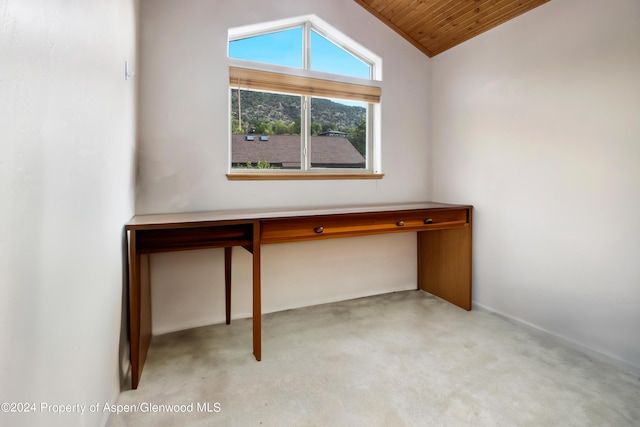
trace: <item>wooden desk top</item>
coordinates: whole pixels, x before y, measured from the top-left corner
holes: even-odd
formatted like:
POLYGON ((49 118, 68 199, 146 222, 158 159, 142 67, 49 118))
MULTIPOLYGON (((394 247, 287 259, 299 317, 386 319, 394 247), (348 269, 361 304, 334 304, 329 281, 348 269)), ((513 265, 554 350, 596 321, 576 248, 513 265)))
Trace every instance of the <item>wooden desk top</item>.
POLYGON ((413 203, 391 204, 338 206, 317 208, 295 208, 271 210, 240 210, 196 212, 165 214, 157 214, 137 215, 124 225, 127 230, 135 230, 155 227, 165 225, 191 223, 204 223, 224 221, 246 221, 266 219, 312 216, 318 216, 357 213, 405 211, 434 209, 471 208, 467 205, 458 205, 430 202, 417 202, 413 203))

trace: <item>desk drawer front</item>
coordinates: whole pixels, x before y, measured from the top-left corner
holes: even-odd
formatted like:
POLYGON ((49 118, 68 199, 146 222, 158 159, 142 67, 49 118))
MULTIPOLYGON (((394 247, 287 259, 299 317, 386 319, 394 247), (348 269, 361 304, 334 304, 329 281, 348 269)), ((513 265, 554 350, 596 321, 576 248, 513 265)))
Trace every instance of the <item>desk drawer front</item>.
POLYGON ((261 229, 261 243, 272 243, 342 237, 399 232, 424 231, 448 228, 456 228, 465 227, 468 223, 467 209, 456 209, 454 210, 436 210, 346 214, 262 220, 261 229))

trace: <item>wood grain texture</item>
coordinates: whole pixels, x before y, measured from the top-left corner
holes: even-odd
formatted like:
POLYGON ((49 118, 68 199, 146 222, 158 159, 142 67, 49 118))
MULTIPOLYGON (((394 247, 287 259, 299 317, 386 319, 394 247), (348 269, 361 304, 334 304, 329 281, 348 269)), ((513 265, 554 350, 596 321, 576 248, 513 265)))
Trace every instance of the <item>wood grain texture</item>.
POLYGON ((446 300, 466 310, 471 310, 472 306, 471 231, 471 226, 463 228, 453 229, 445 231, 422 232, 418 234, 418 287, 423 290, 446 300))
POLYGON ((353 0, 364 8, 407 40, 428 56, 432 57, 520 15, 525 13, 551 0, 460 0, 456 1, 448 0, 393 0, 389 1, 373 0, 353 0))

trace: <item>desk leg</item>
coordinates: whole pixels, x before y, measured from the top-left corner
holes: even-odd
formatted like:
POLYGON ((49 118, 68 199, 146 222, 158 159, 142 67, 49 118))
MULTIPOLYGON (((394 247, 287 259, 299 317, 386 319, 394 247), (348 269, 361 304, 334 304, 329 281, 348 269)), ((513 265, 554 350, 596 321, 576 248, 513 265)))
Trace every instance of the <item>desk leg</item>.
POLYGON ((226 324, 231 324, 231 283, 232 253, 232 247, 224 247, 225 261, 225 298, 226 320, 226 324))
POLYGON ((150 262, 148 254, 141 255, 136 252, 136 232, 132 230, 129 234, 129 312, 130 354, 132 389, 137 389, 140 379, 142 370, 151 340, 151 307, 150 284, 150 262))
POLYGON ((141 366, 140 365, 140 255, 136 253, 136 231, 129 231, 129 323, 130 345, 130 353, 131 373, 132 389, 136 389, 139 383, 141 366))
POLYGON ((150 283, 150 260, 148 254, 134 254, 130 263, 130 357, 131 367, 132 389, 137 389, 150 344, 151 338, 151 306, 150 283))
POLYGON ((261 263, 260 232, 260 225, 259 221, 254 223, 253 254, 253 349, 254 355, 257 361, 261 361, 261 274, 260 267, 261 263))

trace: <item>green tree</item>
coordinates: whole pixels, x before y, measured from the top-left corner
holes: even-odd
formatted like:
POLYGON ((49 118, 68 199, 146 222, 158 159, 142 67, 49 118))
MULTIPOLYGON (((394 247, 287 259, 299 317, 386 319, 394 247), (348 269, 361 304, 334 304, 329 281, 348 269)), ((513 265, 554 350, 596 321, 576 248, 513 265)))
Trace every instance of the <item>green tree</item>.
POLYGON ((333 130, 337 130, 337 127, 335 123, 329 122, 324 122, 326 123, 322 123, 322 132, 327 132, 333 130))
POLYGON ((290 125, 290 129, 289 133, 292 135, 300 135, 301 133, 301 117, 302 116, 298 115, 294 122, 290 125))
POLYGON ((290 133, 289 132, 289 126, 288 126, 281 120, 277 120, 273 125, 272 127, 275 135, 282 135, 290 133))
POLYGON ((237 166, 238 168, 242 168, 243 167, 249 169, 273 169, 274 167, 268 161, 264 160, 258 160, 258 162, 254 165, 251 161, 247 161, 244 166, 241 166, 238 162, 237 166))
POLYGON ((267 135, 270 135, 274 133, 273 130, 272 123, 268 122, 264 120, 260 120, 254 124, 252 128, 255 128, 255 133, 267 135))
POLYGON ((313 136, 317 136, 318 134, 322 132, 322 124, 317 122, 312 122, 311 125, 311 135, 313 136))
POLYGON ((346 128, 345 131, 349 140, 358 151, 364 156, 366 155, 366 118, 362 117, 355 127, 346 128))

